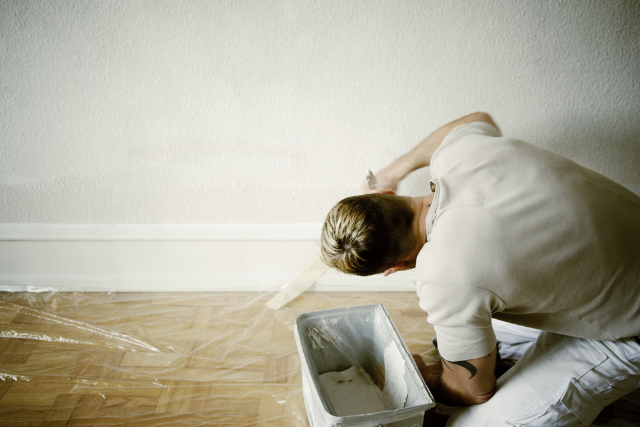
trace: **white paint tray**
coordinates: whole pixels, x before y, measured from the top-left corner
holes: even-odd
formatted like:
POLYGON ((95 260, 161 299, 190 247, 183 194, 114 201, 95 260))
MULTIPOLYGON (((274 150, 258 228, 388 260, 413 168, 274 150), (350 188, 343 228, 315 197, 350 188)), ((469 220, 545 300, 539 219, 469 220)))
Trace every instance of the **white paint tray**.
POLYGON ((357 426, 422 427, 425 411, 435 406, 433 398, 416 366, 414 360, 384 307, 380 304, 326 310, 302 314, 296 319, 295 338, 301 360, 303 391, 306 410, 311 427, 332 426, 357 426), (384 350, 395 342, 404 362, 405 372, 403 377, 407 387, 407 398, 403 408, 345 416, 338 416, 320 378, 323 373, 334 371, 343 371, 353 366, 363 369, 380 388, 384 385, 384 350))

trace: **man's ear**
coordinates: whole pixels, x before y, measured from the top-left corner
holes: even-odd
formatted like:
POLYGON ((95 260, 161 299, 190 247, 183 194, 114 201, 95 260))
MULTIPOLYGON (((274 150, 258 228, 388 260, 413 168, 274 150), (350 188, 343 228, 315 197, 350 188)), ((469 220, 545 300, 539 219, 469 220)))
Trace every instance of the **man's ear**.
POLYGON ((384 271, 383 274, 385 277, 396 272, 401 271, 407 270, 411 269, 415 267, 415 263, 411 265, 404 261, 402 261, 395 264, 389 268, 384 271))
POLYGON ((375 189, 377 190, 372 190, 371 193, 386 194, 390 194, 395 195, 396 193, 396 192, 392 190, 388 190, 375 189))

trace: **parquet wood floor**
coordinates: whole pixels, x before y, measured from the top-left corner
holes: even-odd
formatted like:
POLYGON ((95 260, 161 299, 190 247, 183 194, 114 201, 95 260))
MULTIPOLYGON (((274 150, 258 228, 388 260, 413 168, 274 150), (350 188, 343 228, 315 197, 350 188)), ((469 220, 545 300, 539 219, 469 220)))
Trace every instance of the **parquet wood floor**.
POLYGON ((411 351, 435 359, 436 355, 430 343, 434 333, 419 306, 415 293, 327 293, 308 292, 276 312, 264 306, 274 293, 0 293, 0 426, 64 426, 307 426, 301 383, 301 368, 293 333, 294 320, 299 314, 329 308, 382 302, 411 351))

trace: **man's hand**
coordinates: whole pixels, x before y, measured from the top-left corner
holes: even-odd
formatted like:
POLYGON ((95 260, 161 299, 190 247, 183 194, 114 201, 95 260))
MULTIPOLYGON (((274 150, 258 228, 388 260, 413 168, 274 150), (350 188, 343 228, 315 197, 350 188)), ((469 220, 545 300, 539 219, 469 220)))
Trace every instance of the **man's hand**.
POLYGON ((375 179, 376 183, 373 187, 369 185, 369 180, 366 181, 362 187, 363 194, 373 193, 380 190, 389 190, 395 192, 400 181, 404 176, 401 171, 394 170, 393 163, 382 170, 375 174, 375 179))
MULTIPOLYGON (((442 374, 443 370, 443 364, 439 362, 431 365, 426 365, 422 357, 416 354, 412 354, 417 366, 429 389, 433 393, 436 388, 439 378, 442 374)), ((436 402, 435 412, 440 415, 451 416, 459 407, 447 405, 439 401, 436 402)), ((438 397, 434 396, 437 401, 438 397)))
POLYGON ((425 382, 430 390, 435 390, 438 378, 442 375, 443 369, 443 364, 438 362, 434 364, 426 365, 422 357, 416 354, 412 354, 418 368, 425 382))

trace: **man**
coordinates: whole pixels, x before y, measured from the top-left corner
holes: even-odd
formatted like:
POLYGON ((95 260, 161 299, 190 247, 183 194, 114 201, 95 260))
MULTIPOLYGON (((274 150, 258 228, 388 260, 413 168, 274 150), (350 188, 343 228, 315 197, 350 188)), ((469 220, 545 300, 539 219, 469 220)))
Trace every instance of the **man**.
POLYGON ((376 175, 380 190, 340 201, 327 216, 322 232, 322 256, 325 263, 344 272, 361 275, 388 274, 416 267, 414 280, 421 304, 436 332, 442 363, 420 368, 437 402, 466 406, 451 416, 450 425, 494 426, 499 425, 590 425, 603 407, 640 386, 640 264, 640 197, 614 182, 563 157, 518 140, 503 137, 490 115, 476 112, 445 125, 376 175), (537 342, 512 369, 496 381, 494 370, 496 359, 496 338, 490 322, 494 318, 542 330, 537 342), (411 172, 430 165, 432 194, 415 198, 398 196, 394 192, 399 182, 411 172))

